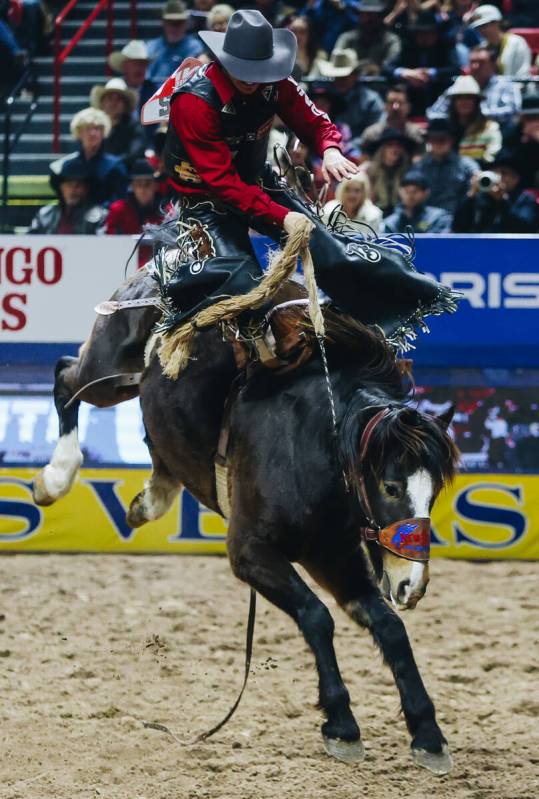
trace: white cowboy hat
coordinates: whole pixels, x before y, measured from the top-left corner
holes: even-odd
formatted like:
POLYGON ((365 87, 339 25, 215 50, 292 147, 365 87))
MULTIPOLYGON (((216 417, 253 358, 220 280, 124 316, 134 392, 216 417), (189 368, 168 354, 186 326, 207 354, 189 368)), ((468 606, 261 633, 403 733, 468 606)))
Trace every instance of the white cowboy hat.
POLYGON ((176 21, 183 21, 188 19, 190 15, 190 12, 183 0, 168 0, 162 10, 161 17, 163 20, 176 21))
POLYGON ((121 72, 124 61, 129 60, 137 60, 150 61, 147 44, 141 40, 131 40, 128 44, 123 47, 121 51, 115 51, 110 54, 108 58, 108 65, 117 72, 121 72))
POLYGON ((465 75, 457 77, 457 78, 447 91, 447 96, 464 95, 482 96, 480 87, 476 80, 470 75, 465 75))
POLYGON ((112 78, 104 85, 94 85, 91 90, 90 97, 90 104, 95 108, 101 108, 101 103, 104 95, 109 92, 116 92, 122 94, 126 99, 129 113, 132 113, 137 106, 138 102, 137 94, 127 87, 126 82, 121 78, 112 78))
POLYGON ((319 60, 318 64, 319 70, 322 76, 332 78, 347 77, 359 67, 359 62, 355 50, 349 48, 347 49, 337 49, 333 50, 330 60, 319 60))
POLYGON ((469 20, 468 25, 471 29, 475 29, 492 22, 498 22, 503 19, 502 14, 496 6, 489 4, 481 5, 475 9, 469 20))

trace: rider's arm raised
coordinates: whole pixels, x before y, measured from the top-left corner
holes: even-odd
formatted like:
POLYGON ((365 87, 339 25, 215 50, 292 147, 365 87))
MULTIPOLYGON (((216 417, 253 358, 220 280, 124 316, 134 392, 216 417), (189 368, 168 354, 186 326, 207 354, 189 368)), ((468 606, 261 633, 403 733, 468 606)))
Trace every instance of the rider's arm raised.
POLYGON ((342 154, 340 145, 342 137, 338 129, 324 112, 318 109, 292 77, 278 83, 278 113, 283 120, 305 144, 323 159, 322 171, 325 180, 329 182, 330 176, 338 180, 349 178, 358 171, 357 166, 350 161, 342 154))

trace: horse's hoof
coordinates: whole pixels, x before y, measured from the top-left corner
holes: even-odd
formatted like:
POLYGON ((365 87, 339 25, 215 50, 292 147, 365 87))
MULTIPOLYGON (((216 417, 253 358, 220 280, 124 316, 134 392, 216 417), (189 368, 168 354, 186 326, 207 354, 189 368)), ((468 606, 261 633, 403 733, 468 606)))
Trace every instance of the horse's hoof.
POLYGON ((435 753, 429 752, 424 749, 416 748, 412 748, 412 755, 415 765, 428 769, 432 773, 438 776, 442 776, 447 774, 453 769, 453 760, 449 751, 447 744, 444 744, 440 753, 435 753))
POLYGON ((335 739, 323 736, 324 748, 329 755, 341 761, 349 763, 356 762, 361 762, 365 756, 365 750, 361 739, 354 741, 347 741, 340 739, 335 739))
POLYGON ((47 489, 44 477, 44 471, 42 468, 35 477, 32 484, 32 493, 35 504, 39 506, 48 506, 52 504, 56 501, 57 497, 51 496, 47 489))
POLYGON ((143 505, 142 494, 138 494, 132 501, 126 516, 126 522, 131 529, 137 528, 149 521, 145 514, 144 503, 143 505))

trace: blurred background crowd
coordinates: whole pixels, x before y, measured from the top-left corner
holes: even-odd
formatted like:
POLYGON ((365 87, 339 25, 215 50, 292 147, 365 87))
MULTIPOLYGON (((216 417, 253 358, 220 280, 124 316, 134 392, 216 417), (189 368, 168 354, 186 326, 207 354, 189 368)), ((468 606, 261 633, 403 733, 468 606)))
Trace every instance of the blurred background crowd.
MULTIPOLYGON (((293 75, 319 108, 340 126, 345 154, 361 166, 359 174, 351 180, 324 188, 323 212, 328 221, 335 212, 368 225, 378 234, 403 232, 410 226, 418 233, 537 233, 539 226, 539 0, 497 0, 486 5, 470 0, 300 0, 287 2, 264 0, 227 4, 204 0, 168 0, 160 10, 161 35, 151 40, 130 39, 108 56, 109 77, 89 88, 87 102, 71 118, 72 152, 50 163, 50 182, 59 201, 42 206, 31 222, 30 233, 76 233, 135 234, 148 222, 159 222, 173 198, 163 171, 164 128, 140 125, 140 107, 187 56, 211 60, 197 32, 202 29, 224 31, 235 8, 258 8, 275 27, 288 27, 298 38, 298 55, 293 75)), ((34 58, 50 52, 54 17, 65 3, 52 0, 0 0, 0 51, 5 89, 34 58)), ((275 143, 287 148, 293 163, 306 168, 305 190, 315 197, 323 190, 319 160, 276 119, 267 158, 271 159, 275 143)))

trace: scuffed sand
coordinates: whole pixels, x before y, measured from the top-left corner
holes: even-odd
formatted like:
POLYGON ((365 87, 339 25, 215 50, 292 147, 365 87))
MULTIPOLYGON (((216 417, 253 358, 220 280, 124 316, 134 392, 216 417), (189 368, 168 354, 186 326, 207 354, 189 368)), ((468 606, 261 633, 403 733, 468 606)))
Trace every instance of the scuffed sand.
POLYGON ((330 759, 323 751, 320 733, 321 714, 315 709, 317 681, 313 660, 292 621, 261 599, 255 637, 254 667, 244 699, 235 717, 213 739, 191 748, 182 748, 164 734, 143 728, 142 720, 164 722, 183 736, 208 728, 229 709, 241 684, 249 590, 234 579, 224 558, 189 557, 20 555, 0 557, 0 798, 7 799, 371 799, 536 799, 539 795, 539 712, 537 643, 539 636, 537 564, 515 562, 478 564, 435 560, 431 566, 431 582, 426 598, 405 619, 417 659, 455 759, 453 775, 439 779, 413 766, 395 687, 368 635, 357 628, 325 597, 336 621, 336 648, 368 754, 362 765, 349 766, 330 759))

